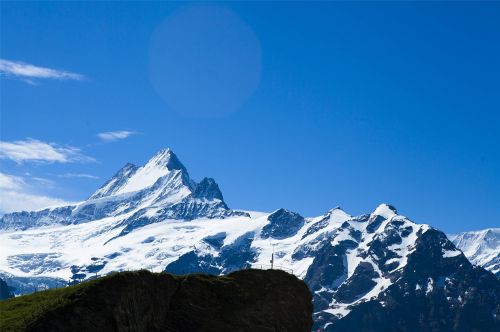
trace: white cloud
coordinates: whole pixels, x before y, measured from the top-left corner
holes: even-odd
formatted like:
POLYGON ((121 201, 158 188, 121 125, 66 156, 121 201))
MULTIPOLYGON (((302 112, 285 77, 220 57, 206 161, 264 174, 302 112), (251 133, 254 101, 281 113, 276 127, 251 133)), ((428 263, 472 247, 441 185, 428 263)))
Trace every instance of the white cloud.
POLYGON ((93 158, 83 155, 79 149, 71 146, 62 146, 52 143, 48 143, 33 139, 25 139, 27 140, 14 141, 12 142, 0 141, 0 159, 9 159, 19 163, 27 161, 36 162, 43 162, 50 163, 57 162, 61 163, 94 161, 93 158))
POLYGON ((62 206, 72 204, 64 200, 46 196, 13 191, 8 191, 0 190, 0 193, 2 198, 0 202, 0 212, 5 213, 9 213, 19 211, 32 211, 41 209, 52 206, 62 206))
POLYGON ((134 134, 138 134, 136 133, 138 132, 122 130, 124 131, 117 131, 103 132, 96 135, 100 138, 100 139, 104 141, 109 142, 125 139, 134 134))
POLYGON ((85 76, 80 74, 67 71, 58 70, 44 67, 40 67, 18 61, 11 61, 3 59, 0 59, 0 76, 19 78, 30 84, 35 84, 34 79, 46 79, 69 80, 81 80, 85 79, 85 76))
POLYGON ((24 180, 20 177, 11 175, 9 175, 0 172, 0 189, 9 190, 17 190, 24 186, 25 184, 24 180))
POLYGON ((64 200, 36 193, 32 187, 21 177, 0 172, 0 212, 7 213, 18 211, 30 211, 56 205, 66 205, 71 203, 64 200))
POLYGON ((35 177, 31 177, 30 180, 34 181, 45 187, 50 188, 52 188, 57 184, 53 181, 45 178, 35 177))
POLYGON ((99 179, 99 177, 94 175, 82 173, 64 173, 66 174, 59 175, 59 177, 68 178, 80 178, 95 179, 99 179))

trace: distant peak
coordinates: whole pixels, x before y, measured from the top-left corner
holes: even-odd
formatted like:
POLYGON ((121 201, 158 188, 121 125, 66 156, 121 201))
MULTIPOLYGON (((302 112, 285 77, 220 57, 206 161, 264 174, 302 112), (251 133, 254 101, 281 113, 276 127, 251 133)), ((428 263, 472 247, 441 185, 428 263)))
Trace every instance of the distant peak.
POLYGON ((269 215, 267 219, 269 223, 263 227, 261 233, 261 237, 265 239, 271 237, 275 239, 282 239, 287 238, 296 234, 300 228, 304 225, 305 220, 300 214, 293 212, 283 208, 280 208, 269 215))
POLYGON ((291 213, 291 211, 287 209, 283 208, 280 208, 276 210, 271 213, 271 215, 278 214, 291 213))
POLYGON ((277 220, 284 217, 304 218, 299 214, 297 213, 284 208, 279 208, 281 209, 276 210, 273 212, 268 216, 268 220, 277 219, 277 220))
POLYGON ((138 191, 154 185, 160 178, 165 176, 170 172, 174 170, 180 170, 184 178, 189 179, 189 176, 185 167, 179 160, 172 150, 167 148, 159 150, 144 166, 138 167, 130 163, 127 164, 109 181, 95 193, 90 198, 98 198, 113 195, 121 194, 138 191))
POLYGON ((395 207, 391 205, 387 204, 383 203, 385 204, 380 204, 375 210, 373 213, 373 215, 379 215, 386 218, 389 218, 395 215, 397 215, 397 211, 395 207))
POLYGON ((180 161, 174 152, 169 148, 159 150, 148 162, 147 165, 152 166, 156 166, 165 167, 169 170, 181 170, 186 172, 186 168, 184 166, 180 161))
POLYGON ((328 218, 332 216, 334 214, 341 213, 345 213, 341 208, 340 206, 337 206, 327 211, 323 216, 328 218))
POLYGON ((159 156, 169 155, 173 153, 173 151, 169 148, 163 148, 158 151, 157 152, 154 156, 153 158, 159 156))
POLYGON ((326 215, 328 217, 331 219, 339 219, 341 220, 352 217, 339 206, 337 206, 327 212, 326 215))
POLYGON ((196 187, 194 191, 193 196, 196 198, 205 198, 210 200, 213 199, 217 199, 221 201, 223 201, 223 197, 221 192, 217 184, 214 179, 205 177, 196 187))
POLYGON ((148 162, 148 164, 150 163, 154 163, 160 165, 162 165, 170 160, 173 154, 175 157, 175 155, 171 149, 167 148, 166 149, 162 149, 157 152, 148 162))

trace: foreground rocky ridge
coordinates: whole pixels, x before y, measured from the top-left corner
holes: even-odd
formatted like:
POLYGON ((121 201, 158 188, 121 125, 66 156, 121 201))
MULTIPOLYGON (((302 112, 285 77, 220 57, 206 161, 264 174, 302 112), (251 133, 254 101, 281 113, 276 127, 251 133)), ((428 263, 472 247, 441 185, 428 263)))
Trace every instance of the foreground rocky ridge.
POLYGON ((177 331, 267 331, 271 332, 288 331, 307 332, 311 330, 312 320, 311 296, 306 285, 294 276, 278 270, 242 270, 223 277, 204 275, 175 276, 163 273, 155 274, 146 271, 124 272, 63 289, 47 291, 0 302, 1 317, 0 326, 2 331, 177 331))
POLYGON ((371 324, 396 330, 417 327, 424 330, 439 328, 452 331, 499 328, 499 280, 489 272, 473 266, 459 249, 441 232, 425 224, 418 224, 399 214, 393 206, 382 204, 369 214, 354 217, 337 207, 318 217, 306 218, 288 209, 279 209, 271 213, 231 210, 227 205, 215 181, 207 178, 198 183, 191 180, 185 168, 170 150, 162 150, 144 166, 127 165, 87 200, 72 207, 64 207, 7 215, 0 219, 0 243, 6 250, 0 251, 0 275, 21 294, 43 287, 86 280, 115 271, 144 268, 178 274, 202 272, 217 275, 251 267, 268 268, 272 259, 274 267, 292 272, 307 283, 313 295, 315 329, 335 330, 352 320, 353 324, 371 324), (70 209, 70 215, 61 217, 57 211, 70 209), (413 306, 419 309, 404 314, 404 310, 413 306), (59 215, 54 220, 46 216, 59 215), (27 214, 31 219, 23 220, 27 214))

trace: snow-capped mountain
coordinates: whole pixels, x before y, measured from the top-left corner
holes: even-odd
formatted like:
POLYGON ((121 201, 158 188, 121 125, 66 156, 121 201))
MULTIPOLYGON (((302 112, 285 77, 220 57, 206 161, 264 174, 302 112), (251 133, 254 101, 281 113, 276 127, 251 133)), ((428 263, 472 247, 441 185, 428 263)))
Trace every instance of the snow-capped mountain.
POLYGON ((342 327, 352 330, 376 331, 373 326, 393 323, 380 330, 472 330, 477 328, 486 331, 500 327, 500 281, 491 273, 470 263, 467 259, 443 233, 427 225, 415 223, 398 213, 394 207, 383 203, 368 215, 352 216, 337 207, 318 217, 307 218, 286 209, 279 209, 271 213, 232 210, 225 203, 218 186, 213 179, 206 178, 197 183, 190 178, 186 169, 171 150, 162 150, 141 168, 129 163, 85 201, 74 205, 5 215, 0 220, 0 276, 19 293, 30 291, 32 285, 56 286, 68 281, 76 281, 121 270, 146 268, 150 270, 177 273, 203 272, 221 274, 248 267, 269 268, 271 259, 274 267, 292 272, 307 283, 313 295, 315 311, 315 328, 332 331, 342 327))
POLYGON ((451 236, 453 242, 468 258, 473 264, 481 266, 486 269, 489 270, 500 277, 500 228, 493 228, 479 231, 465 232, 452 237, 451 236))
POLYGON ((186 220, 204 217, 213 218, 222 218, 233 215, 242 215, 246 213, 228 210, 218 186, 213 179, 204 178, 199 184, 190 179, 188 172, 171 150, 166 149, 160 151, 142 167, 138 167, 132 164, 127 164, 121 169, 107 182, 85 201, 73 205, 51 208, 30 212, 19 212, 3 215, 0 224, 0 229, 24 230, 45 225, 63 225, 84 223, 103 218, 120 216, 123 225, 130 226, 123 231, 129 231, 131 227, 164 219, 179 219, 186 220))

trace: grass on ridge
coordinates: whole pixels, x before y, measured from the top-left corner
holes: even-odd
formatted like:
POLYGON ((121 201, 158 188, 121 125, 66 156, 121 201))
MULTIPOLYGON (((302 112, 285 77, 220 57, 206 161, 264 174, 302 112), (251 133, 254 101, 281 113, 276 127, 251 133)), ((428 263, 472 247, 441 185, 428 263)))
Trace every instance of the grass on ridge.
MULTIPOLYGON (((95 279, 83 282, 79 284, 61 288, 50 289, 5 300, 0 301, 0 331, 4 332, 11 331, 20 331, 24 330, 39 317, 51 311, 69 304, 89 294, 104 281, 113 279, 117 282, 123 281, 133 276, 140 278, 145 274, 160 275, 165 273, 155 273, 145 270, 139 270, 137 271, 117 272, 95 279)), ((221 283, 231 282, 233 279, 227 276, 211 276, 203 274, 179 275, 171 275, 174 279, 193 278, 201 278, 204 282, 213 283, 221 283)))
POLYGON ((127 272, 115 273, 96 279, 84 282, 79 284, 61 288, 50 289, 5 300, 0 301, 0 331, 17 331, 24 330, 29 324, 37 319, 41 315, 46 312, 68 304, 86 294, 94 286, 106 279, 114 278, 119 275, 124 275, 138 273, 139 271, 134 272, 127 272))

